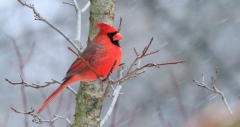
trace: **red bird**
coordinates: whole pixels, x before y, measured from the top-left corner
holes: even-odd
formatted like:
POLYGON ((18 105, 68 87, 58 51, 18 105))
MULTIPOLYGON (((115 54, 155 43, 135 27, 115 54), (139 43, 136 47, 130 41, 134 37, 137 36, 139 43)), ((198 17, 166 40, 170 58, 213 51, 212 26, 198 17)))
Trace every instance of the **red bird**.
POLYGON ((45 101, 42 105, 37 112, 38 115, 53 99, 54 99, 69 85, 77 81, 89 82, 95 80, 100 76, 100 77, 105 79, 116 60, 116 62, 115 66, 112 71, 116 70, 118 67, 122 59, 122 53, 121 48, 119 44, 119 39, 120 41, 123 37, 116 29, 109 25, 104 23, 96 23, 95 25, 100 29, 98 33, 93 40, 85 49, 82 53, 81 56, 90 66, 98 75, 98 76, 83 62, 81 58, 77 58, 73 63, 67 72, 62 84, 61 84, 59 88, 54 91, 45 101))

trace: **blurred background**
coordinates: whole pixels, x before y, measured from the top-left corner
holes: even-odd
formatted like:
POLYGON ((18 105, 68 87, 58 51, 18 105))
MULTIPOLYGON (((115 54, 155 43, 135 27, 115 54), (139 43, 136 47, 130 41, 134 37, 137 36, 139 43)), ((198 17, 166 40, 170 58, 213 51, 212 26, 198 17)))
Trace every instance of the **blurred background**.
MULTIPOLYGON (((132 80, 124 82, 122 91, 124 94, 119 97, 115 110, 105 125, 107 127, 178 127, 183 126, 187 123, 194 123, 194 118, 199 117, 197 120, 213 120, 217 117, 230 118, 229 114, 219 95, 213 93, 206 89, 197 86, 191 79, 201 80, 203 72, 205 76, 205 83, 211 87, 211 76, 215 76, 215 68, 218 68, 219 73, 216 85, 224 94, 234 114, 237 114, 236 106, 240 95, 240 88, 239 84, 240 80, 240 61, 239 57, 240 53, 240 0, 177 0, 117 0, 114 26, 118 27, 120 15, 123 19, 121 32, 124 38, 121 42, 123 53, 123 60, 127 68, 136 57, 132 47, 135 47, 139 53, 147 45, 151 37, 155 37, 153 43, 149 50, 150 51, 160 50, 160 52, 142 59, 142 64, 150 62, 157 63, 171 62, 175 61, 186 60, 185 63, 157 68, 148 68, 145 73, 132 80), (211 115, 224 111, 225 115, 211 115), (206 112, 204 116, 198 115, 204 112, 206 112)), ((35 21, 33 12, 28 8, 22 6, 15 0, 1 0, 0 3, 0 55, 0 81, 1 85, 0 90, 0 126, 7 127, 24 127, 24 115, 14 113, 9 107, 13 107, 21 111, 24 111, 21 89, 21 85, 13 86, 5 81, 5 77, 12 81, 21 82, 20 75, 22 73, 26 82, 43 84, 54 79, 61 81, 69 67, 76 57, 76 56, 66 48, 71 45, 58 33, 46 24, 40 21, 35 21), (13 39, 22 57, 24 67, 19 71, 19 58, 14 47, 14 43, 9 37, 13 39)), ((73 39, 75 38, 76 24, 76 16, 74 8, 68 5, 62 4, 62 1, 56 0, 49 1, 47 0, 38 1, 29 0, 25 1, 35 5, 35 7, 42 16, 54 24, 68 36, 73 39)), ((46 110, 42 112, 41 117, 45 119, 50 119, 54 114, 68 116, 72 122, 75 109, 75 99, 73 95, 69 90, 65 90, 62 94, 51 103, 46 110)), ((38 109, 47 96, 48 96, 60 85, 56 84, 43 89, 25 88, 27 110, 38 109)), ((89 24, 89 8, 82 16, 82 29, 81 42, 85 48, 87 39, 89 24)), ((32 117, 28 117, 28 123, 30 127, 52 127, 67 124, 65 120, 59 120, 51 124, 47 123, 41 124, 31 123, 32 117)), ((101 118, 105 115, 112 100, 108 98, 104 103, 101 118)), ((79 6, 82 7, 89 1, 86 0, 79 0, 79 6)), ((70 86, 77 90, 79 86, 79 82, 70 86)), ((199 123, 191 126, 204 126, 199 123)), ((116 78, 115 73, 112 78, 116 78)))

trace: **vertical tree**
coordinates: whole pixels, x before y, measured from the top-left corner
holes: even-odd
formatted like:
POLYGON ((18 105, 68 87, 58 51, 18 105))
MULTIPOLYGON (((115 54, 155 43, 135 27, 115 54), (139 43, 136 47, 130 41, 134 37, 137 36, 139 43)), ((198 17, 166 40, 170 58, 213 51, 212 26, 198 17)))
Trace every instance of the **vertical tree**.
MULTIPOLYGON (((76 110, 74 127, 95 127, 99 126, 100 120, 100 116, 102 105, 102 100, 101 98, 103 94, 103 85, 98 81, 100 80, 96 80, 96 81, 88 83, 84 82, 81 83, 77 96, 76 103, 76 110)), ((112 24, 114 19, 115 13, 115 4, 116 0, 91 0, 90 13, 90 19, 89 17, 90 22, 88 40, 87 44, 88 43, 94 38, 98 31, 94 24, 97 22, 104 22, 108 24, 112 24)))

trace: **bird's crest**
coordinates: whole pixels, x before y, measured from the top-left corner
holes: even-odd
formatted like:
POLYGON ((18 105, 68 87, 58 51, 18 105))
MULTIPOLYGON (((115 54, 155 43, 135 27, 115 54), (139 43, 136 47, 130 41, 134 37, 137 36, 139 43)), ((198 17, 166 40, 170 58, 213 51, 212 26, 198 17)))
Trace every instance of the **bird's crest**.
POLYGON ((101 31, 113 33, 111 32, 117 32, 117 30, 113 27, 107 24, 102 22, 99 22, 95 24, 100 30, 101 31))

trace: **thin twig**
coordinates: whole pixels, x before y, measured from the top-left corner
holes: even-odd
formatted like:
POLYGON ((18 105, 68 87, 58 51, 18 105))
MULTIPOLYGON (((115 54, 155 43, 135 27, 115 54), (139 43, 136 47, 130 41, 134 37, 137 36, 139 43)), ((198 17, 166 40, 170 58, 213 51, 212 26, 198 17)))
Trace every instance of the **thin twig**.
POLYGON ((118 32, 120 32, 121 28, 122 21, 122 17, 120 17, 120 21, 118 29, 118 32))
MULTIPOLYGON (((216 93, 220 95, 226 107, 231 115, 231 116, 235 117, 233 115, 233 113, 228 103, 227 102, 226 97, 225 97, 223 92, 217 89, 216 84, 215 86, 216 81, 217 80, 213 78, 213 76, 211 77, 212 83, 211 81, 212 88, 211 88, 204 83, 204 74, 202 74, 202 81, 200 82, 193 79, 193 80, 196 84, 196 85, 207 89, 214 93, 216 93)), ((215 72, 216 74, 216 79, 218 77, 218 71, 217 68, 215 72)))
MULTIPOLYGON (((147 70, 143 70, 144 68, 149 67, 155 67, 159 68, 160 66, 165 65, 176 64, 186 62, 184 61, 178 61, 176 62, 171 62, 158 64, 150 63, 146 64, 139 68, 134 69, 136 70, 131 71, 126 75, 119 79, 113 82, 113 84, 120 82, 124 82, 126 80, 134 78, 138 75, 139 75, 145 72, 147 70), (142 70, 144 71, 141 71, 142 70)), ((133 66, 130 66, 131 69, 133 66)), ((135 63, 137 62, 136 60, 135 63)), ((135 65, 134 63, 133 65, 135 65)), ((129 69, 128 70, 129 72, 129 69)))
POLYGON ((78 5, 76 0, 71 0, 73 1, 73 5, 75 8, 76 14, 79 9, 78 5))
POLYGON ((63 4, 65 4, 69 5, 74 6, 74 4, 67 2, 63 2, 63 4))
POLYGON ((72 125, 72 123, 67 117, 58 115, 54 115, 54 117, 50 120, 44 120, 41 118, 36 114, 35 114, 33 109, 30 110, 32 111, 26 112, 19 111, 13 108, 11 108, 13 111, 19 114, 26 114, 32 116, 33 118, 32 122, 34 122, 38 124, 43 124, 41 123, 46 122, 51 123, 58 119, 64 119, 68 122, 71 127, 72 125))
POLYGON ((79 54, 74 51, 71 47, 68 47, 68 51, 69 50, 74 53, 78 58, 79 56, 79 54))
POLYGON ((137 53, 137 52, 135 47, 134 46, 134 51, 137 57, 138 56, 140 55, 137 53))
POLYGON ((108 83, 104 93, 102 97, 101 96, 101 101, 105 101, 104 100, 108 95, 111 85, 111 83, 108 83))
MULTIPOLYGON (((144 57, 145 57, 145 55, 149 48, 152 43, 153 39, 152 37, 149 43, 143 50, 141 55, 137 53, 136 49, 134 47, 134 51, 136 55, 137 55, 135 59, 130 66, 127 72, 127 75, 129 75, 134 65, 136 65, 136 62, 140 59, 144 57)), ((157 53, 159 51, 157 50, 152 53, 151 54, 157 53)))
MULTIPOLYGON (((59 84, 63 84, 61 82, 54 79, 50 79, 53 81, 49 82, 45 82, 46 84, 45 85, 41 85, 34 83, 31 84, 26 82, 26 80, 25 82, 20 74, 21 82, 13 82, 6 78, 5 79, 7 82, 13 85, 24 85, 26 87, 30 87, 38 89, 40 88, 44 88, 52 84, 58 83, 59 84)), ((74 93, 76 96, 77 92, 69 86, 67 86, 67 89, 74 93)))
POLYGON ((83 13, 88 9, 90 5, 90 1, 88 1, 88 3, 82 8, 81 13, 83 13))
POLYGON ((35 14, 34 18, 35 16, 35 20, 43 21, 44 22, 54 29, 63 36, 66 40, 72 44, 75 49, 79 52, 81 52, 81 51, 75 43, 65 34, 58 28, 47 20, 43 18, 40 14, 41 13, 38 13, 33 4, 26 4, 28 3, 21 1, 23 0, 18 0, 18 2, 24 6, 25 6, 33 10, 34 15, 35 14))
POLYGON ((90 5, 90 1, 88 1, 88 3, 84 6, 82 10, 80 10, 76 1, 77 0, 73 0, 74 5, 77 15, 77 23, 76 38, 75 37, 74 42, 78 45, 81 50, 82 50, 82 47, 80 42, 81 36, 81 17, 82 13, 86 11, 87 7, 88 9, 90 5))
MULTIPOLYGON (((81 12, 79 8, 78 9, 78 5, 76 1, 77 0, 73 0, 75 9, 77 16, 77 23, 76 38, 74 40, 75 44, 77 44, 78 45, 81 50, 82 48, 82 47, 80 43, 81 33, 81 12)), ((79 53, 80 55, 80 52, 79 53)))

